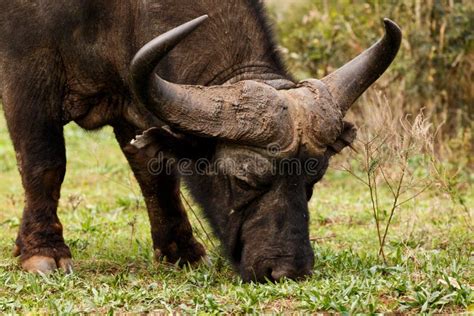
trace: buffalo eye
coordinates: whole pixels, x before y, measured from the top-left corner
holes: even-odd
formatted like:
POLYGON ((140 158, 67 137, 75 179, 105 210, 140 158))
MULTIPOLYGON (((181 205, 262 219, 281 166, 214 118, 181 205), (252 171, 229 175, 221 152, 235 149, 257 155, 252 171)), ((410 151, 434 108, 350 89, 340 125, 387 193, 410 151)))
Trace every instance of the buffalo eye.
POLYGON ((269 185, 263 181, 259 181, 256 176, 250 175, 241 175, 237 174, 239 175, 234 175, 235 182, 237 186, 241 189, 245 191, 260 191, 265 189, 269 187, 269 185))
POLYGON ((271 179, 266 177, 259 177, 253 174, 249 175, 236 174, 234 177, 235 184, 242 190, 247 191, 263 191, 268 189, 271 185, 271 179))
POLYGON ((247 178, 243 176, 235 176, 234 179, 237 186, 241 189, 245 191, 248 191, 258 189, 253 185, 252 185, 248 179, 249 178, 247 178))

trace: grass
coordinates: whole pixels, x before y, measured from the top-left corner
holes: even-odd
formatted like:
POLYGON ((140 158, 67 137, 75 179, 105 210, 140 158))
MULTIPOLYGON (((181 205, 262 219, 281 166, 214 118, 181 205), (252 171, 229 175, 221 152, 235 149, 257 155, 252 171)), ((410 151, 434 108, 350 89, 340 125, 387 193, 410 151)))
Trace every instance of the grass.
MULTIPOLYGON (((474 207, 473 172, 468 167, 470 150, 443 153, 446 160, 439 170, 444 181, 438 181, 421 195, 397 208, 390 227, 385 248, 386 265, 378 254, 379 246, 370 194, 366 186, 340 167, 344 164, 363 170, 363 164, 347 152, 336 158, 326 176, 316 187, 310 205, 312 242, 315 252, 314 277, 302 282, 284 281, 277 284, 243 284, 227 262, 209 240, 192 212, 188 212, 197 236, 205 243, 212 263, 182 269, 154 262, 147 214, 137 184, 109 128, 90 134, 71 124, 65 128, 68 153, 68 169, 62 192, 59 214, 64 226, 66 240, 73 253, 76 273, 67 276, 59 273, 47 277, 23 273, 11 254, 23 207, 23 194, 14 154, 2 114, 0 117, 0 313, 36 314, 93 312, 97 313, 126 312, 241 313, 313 313, 319 311, 350 313, 396 312, 411 313, 447 313, 474 312, 474 246, 470 213, 474 207)), ((425 41, 432 40, 435 48, 443 41, 436 36, 420 36, 420 27, 409 22, 403 24, 406 42, 391 71, 399 70, 403 75, 393 82, 389 81, 392 93, 384 89, 395 108, 405 112, 412 105, 417 111, 422 105, 441 104, 439 98, 449 100, 437 88, 416 102, 406 94, 427 85, 423 78, 432 80, 433 72, 425 67, 412 67, 427 56, 425 41), (413 77, 417 84, 412 88, 413 77), (412 27, 414 36, 409 35, 412 27)), ((301 4, 302 0, 281 1, 267 0, 277 10, 279 19, 289 22, 287 29, 295 32, 280 35, 281 39, 292 38, 302 26, 301 36, 311 42, 302 46, 304 54, 309 44, 315 46, 311 62, 321 71, 325 64, 338 64, 337 57, 354 54, 352 50, 331 48, 329 56, 336 59, 320 62, 318 53, 333 35, 317 44, 314 37, 335 28, 336 22, 342 22, 344 45, 372 39, 361 30, 355 35, 345 23, 354 13, 369 10, 372 6, 347 6, 351 14, 328 15, 311 20, 304 24, 297 15, 295 25, 284 12, 292 3, 301 4)), ((354 14, 359 18, 351 27, 380 31, 379 14, 354 14), (369 23, 377 18, 377 24, 369 23)), ((379 192, 378 220, 384 224, 390 216, 390 191, 382 188, 379 192)), ((419 178, 427 177, 425 162, 414 159, 410 164, 412 173, 419 178)), ((447 31, 455 32, 450 38, 457 38, 457 32, 464 29, 448 24, 447 31)), ((293 47, 287 47, 291 66, 296 64, 290 53, 302 53, 293 47)), ((404 17, 403 11, 390 13, 399 21, 404 17)), ((452 71, 458 68, 441 65, 438 70, 452 71)), ((467 138, 455 147, 460 149, 470 142, 467 138)), ((459 138, 444 138, 455 146, 459 138)), ((427 21, 432 22, 433 16, 426 10, 427 21)), ((449 82, 441 75, 443 89, 449 82)), ((306 70, 307 56, 300 61, 306 70)), ((393 167, 388 172, 397 176, 397 169, 393 167)), ((313 0, 315 6, 328 4, 313 0)), ((431 26, 424 31, 435 32, 431 26)), ((393 159, 384 162, 390 166, 393 159)))
MULTIPOLYGON (((147 216, 137 184, 109 129, 90 134, 73 125, 66 126, 68 169, 62 192, 59 214, 65 228, 65 237, 72 250, 75 261, 75 274, 67 276, 58 273, 48 277, 32 275, 22 272, 11 252, 20 220, 23 195, 12 146, 2 117, 0 121, 0 231, 0 312, 7 313, 131 312, 170 311, 216 313, 299 312, 331 311, 361 313, 394 311, 405 312, 452 312, 473 311, 473 259, 474 249, 465 213, 448 196, 432 189, 401 207, 393 220, 386 249, 388 263, 384 265, 377 255, 378 242, 371 213, 370 199, 366 188, 346 172, 331 169, 323 181, 317 185, 311 204, 311 234, 316 257, 313 277, 303 282, 284 281, 278 284, 243 284, 217 249, 213 248, 193 214, 189 213, 198 237, 204 241, 210 254, 211 264, 181 269, 154 262, 147 216)), ((472 210, 474 195, 468 182, 462 194, 466 205, 472 210)), ((334 165, 346 158, 341 156, 334 165)))

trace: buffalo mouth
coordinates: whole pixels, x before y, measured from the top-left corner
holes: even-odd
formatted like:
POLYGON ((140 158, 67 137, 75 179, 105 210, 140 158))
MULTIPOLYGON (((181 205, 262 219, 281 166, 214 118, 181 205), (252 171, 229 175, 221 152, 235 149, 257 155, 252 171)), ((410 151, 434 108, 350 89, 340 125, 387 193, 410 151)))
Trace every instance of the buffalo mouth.
POLYGON ((249 266, 243 265, 241 264, 239 271, 242 278, 245 282, 253 282, 253 281, 261 283, 268 282, 276 283, 285 279, 298 280, 298 281, 306 279, 312 275, 313 257, 312 258, 301 256, 296 257, 293 255, 284 255, 281 254, 273 256, 267 256, 257 259, 254 263, 249 266))

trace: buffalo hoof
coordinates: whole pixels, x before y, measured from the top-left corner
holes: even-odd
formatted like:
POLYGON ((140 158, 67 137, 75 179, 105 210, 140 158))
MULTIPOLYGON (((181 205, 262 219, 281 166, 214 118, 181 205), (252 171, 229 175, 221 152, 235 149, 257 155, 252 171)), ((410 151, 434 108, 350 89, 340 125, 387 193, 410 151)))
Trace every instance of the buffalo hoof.
POLYGON ((21 252, 21 250, 19 246, 17 245, 15 245, 13 250, 12 253, 14 257, 16 257, 20 256, 21 252))
POLYGON ((68 274, 72 273, 73 269, 72 262, 71 258, 60 258, 58 261, 51 257, 42 256, 34 256, 27 259, 23 261, 21 265, 23 269, 31 273, 45 274, 49 274, 59 269, 68 274))
POLYGON ((206 252, 202 244, 194 240, 193 240, 187 244, 179 246, 174 242, 164 249, 155 249, 155 257, 158 262, 164 261, 181 266, 189 265, 195 265, 203 262, 208 263, 208 258, 206 252))

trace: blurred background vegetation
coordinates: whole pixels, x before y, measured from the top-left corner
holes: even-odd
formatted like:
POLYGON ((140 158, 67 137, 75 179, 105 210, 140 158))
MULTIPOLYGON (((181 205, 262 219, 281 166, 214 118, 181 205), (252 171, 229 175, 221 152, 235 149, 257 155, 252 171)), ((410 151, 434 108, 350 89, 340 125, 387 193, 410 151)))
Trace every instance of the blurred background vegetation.
POLYGON ((382 18, 387 17, 395 21, 402 29, 404 37, 399 54, 390 69, 359 102, 352 112, 356 121, 363 122, 361 106, 367 106, 367 100, 373 91, 381 91, 389 101, 391 109, 398 118, 408 115, 414 118, 422 110, 429 121, 435 134, 435 142, 436 154, 445 160, 455 163, 459 168, 473 170, 473 138, 472 131, 474 119, 474 87, 472 82, 474 61, 474 1, 464 0, 399 0, 369 1, 343 0, 267 0, 276 21, 278 39, 290 70, 298 80, 308 77, 321 78, 354 57, 375 42, 383 33, 382 18))

